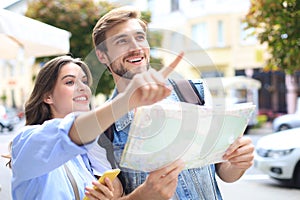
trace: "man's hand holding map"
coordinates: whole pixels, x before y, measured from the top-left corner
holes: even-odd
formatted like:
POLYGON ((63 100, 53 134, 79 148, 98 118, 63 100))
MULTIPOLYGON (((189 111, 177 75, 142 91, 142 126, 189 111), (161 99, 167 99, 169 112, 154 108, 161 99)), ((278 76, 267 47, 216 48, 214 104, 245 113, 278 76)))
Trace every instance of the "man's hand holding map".
POLYGON ((129 134, 127 143, 124 150, 121 161, 120 166, 137 170, 148 171, 152 171, 160 168, 180 158, 185 161, 187 169, 224 161, 222 157, 227 148, 232 144, 235 139, 243 134, 250 118, 255 108, 255 105, 248 103, 219 107, 211 107, 201 106, 180 102, 160 102, 154 105, 141 107, 137 109, 129 134))

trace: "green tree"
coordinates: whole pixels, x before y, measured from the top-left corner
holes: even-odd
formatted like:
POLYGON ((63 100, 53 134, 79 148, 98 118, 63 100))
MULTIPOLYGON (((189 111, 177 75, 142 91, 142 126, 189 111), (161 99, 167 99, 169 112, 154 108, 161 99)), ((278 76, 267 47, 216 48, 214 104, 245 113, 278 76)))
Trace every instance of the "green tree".
MULTIPOLYGON (((94 94, 102 93, 108 95, 114 86, 112 78, 106 71, 106 67, 99 63, 94 55, 91 34, 94 26, 99 18, 114 7, 115 5, 102 1, 97 4, 92 0, 31 0, 28 5, 28 9, 25 14, 27 16, 43 22, 68 31, 71 33, 70 44, 70 53, 75 57, 79 57, 86 60, 87 55, 90 63, 88 63, 93 75, 94 82, 93 83, 94 94)), ((38 61, 46 61, 51 58, 47 57, 45 58, 39 58, 38 61)))
MULTIPOLYGON (((72 35, 70 41, 70 51, 75 57, 79 57, 85 60, 88 64, 92 72, 93 78, 93 87, 95 95, 101 93, 107 96, 109 95, 114 87, 114 83, 112 77, 104 65, 102 65, 97 59, 93 47, 91 35, 93 28, 100 17, 101 17, 109 11, 117 6, 117 5, 104 1, 100 1, 97 3, 93 0, 31 0, 28 5, 28 9, 25 15, 43 22, 71 32, 72 35)), ((142 19, 148 23, 151 21, 151 12, 146 11, 142 13, 142 19)), ((39 58, 39 61, 46 61, 50 59, 48 58, 39 58)), ((160 61, 159 59, 155 61, 160 61)))
MULTIPOLYGON (((296 105, 296 100, 297 96, 296 91, 297 86, 295 80, 294 73, 300 69, 300 61, 299 57, 300 53, 300 0, 251 0, 251 6, 245 20, 248 24, 248 28, 254 28, 256 34, 261 44, 267 44, 270 57, 267 61, 266 69, 273 70, 283 70, 286 74, 286 81, 288 93, 293 92, 294 94, 288 98, 295 102, 291 105, 296 105)), ((288 112, 291 113, 295 111, 295 106, 288 107, 288 112)))

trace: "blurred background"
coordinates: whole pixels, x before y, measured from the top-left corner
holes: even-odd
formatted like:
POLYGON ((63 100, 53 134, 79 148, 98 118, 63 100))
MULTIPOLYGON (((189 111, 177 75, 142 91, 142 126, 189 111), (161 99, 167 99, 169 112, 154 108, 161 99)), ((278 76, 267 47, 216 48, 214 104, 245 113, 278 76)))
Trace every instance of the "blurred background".
MULTIPOLYGON (((263 141, 257 146, 256 163, 247 173, 245 177, 236 183, 239 188, 239 196, 233 186, 221 183, 225 199, 266 199, 272 195, 276 199, 284 199, 287 192, 295 199, 300 197, 300 191, 296 188, 300 187, 300 145, 288 141, 300 141, 299 131, 300 123, 299 105, 300 61, 300 0, 261 0, 257 1, 245 0, 114 0, 107 1, 97 0, 0 0, 0 141, 0 154, 4 155, 8 153, 7 144, 15 136, 17 128, 24 125, 24 113, 23 106, 31 91, 36 75, 46 61, 55 56, 70 53, 75 57, 79 57, 88 62, 94 76, 94 106, 98 106, 108 98, 114 86, 113 82, 105 67, 96 60, 92 45, 91 32, 98 19, 112 8, 124 5, 136 6, 141 10, 143 19, 148 23, 149 35, 148 39, 151 47, 151 66, 158 68, 170 62, 178 52, 185 51, 185 62, 180 63, 176 73, 184 78, 202 79, 207 83, 213 97, 229 104, 251 102, 256 105, 256 110, 251 119, 245 133, 251 137, 255 144, 264 137, 270 135, 278 135, 287 145, 272 146, 263 141), (295 137, 290 138, 284 130, 293 130, 295 137), (278 134, 279 130, 285 134, 278 134), (287 165, 292 167, 285 169, 287 165)), ((5 159, 1 157, 0 187, 0 199, 10 199, 10 170, 4 166, 5 159)), ((272 138, 266 138, 269 143, 274 143, 272 138)))

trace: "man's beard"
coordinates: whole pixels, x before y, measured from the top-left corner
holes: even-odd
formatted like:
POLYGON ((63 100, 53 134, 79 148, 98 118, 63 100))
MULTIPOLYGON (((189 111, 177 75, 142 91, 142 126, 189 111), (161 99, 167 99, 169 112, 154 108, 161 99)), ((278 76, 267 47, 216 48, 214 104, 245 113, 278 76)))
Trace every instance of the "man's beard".
MULTIPOLYGON (((120 65, 113 63, 115 62, 109 62, 111 63, 110 66, 111 71, 121 77, 127 79, 132 79, 135 75, 140 73, 143 72, 144 66, 141 66, 134 68, 131 70, 130 71, 123 66, 125 65, 119 64, 120 65)), ((149 70, 150 66, 150 64, 148 61, 146 65, 146 70, 149 70)))
MULTIPOLYGON (((123 78, 128 79, 132 79, 135 75, 140 73, 144 71, 142 71, 143 66, 141 66, 130 71, 128 70, 121 64, 121 65, 117 66, 119 67, 114 66, 114 68, 111 64, 111 69, 114 73, 123 78)), ((147 71, 148 70, 150 66, 149 62, 146 67, 147 71)))

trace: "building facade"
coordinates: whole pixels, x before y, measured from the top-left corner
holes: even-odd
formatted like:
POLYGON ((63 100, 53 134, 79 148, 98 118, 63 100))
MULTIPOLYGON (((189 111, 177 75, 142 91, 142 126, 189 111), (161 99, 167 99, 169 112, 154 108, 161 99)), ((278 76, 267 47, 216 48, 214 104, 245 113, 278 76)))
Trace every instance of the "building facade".
MULTIPOLYGON (((169 0, 165 1, 153 0, 144 1, 147 5, 152 14, 152 21, 149 25, 150 31, 157 32, 161 32, 163 36, 163 43, 161 47, 157 48, 153 51, 155 55, 163 57, 166 64, 170 62, 174 57, 175 52, 184 51, 188 62, 183 68, 185 72, 190 67, 195 77, 231 77, 241 75, 259 80, 261 84, 259 91, 259 101, 258 105, 261 112, 268 115, 272 118, 279 113, 287 113, 285 74, 282 72, 267 72, 263 69, 265 65, 268 54, 265 46, 260 44, 256 37, 251 35, 252 30, 245 30, 246 25, 244 19, 250 7, 250 0, 169 0)), ((130 1, 130 5, 135 5, 136 1, 130 1)), ((113 1, 121 4, 122 1, 113 1)), ((191 77, 190 72, 186 76, 191 77)), ((179 74, 185 74, 184 72, 179 74)))

